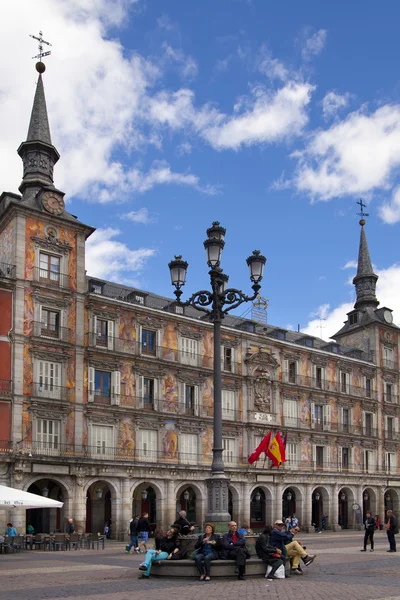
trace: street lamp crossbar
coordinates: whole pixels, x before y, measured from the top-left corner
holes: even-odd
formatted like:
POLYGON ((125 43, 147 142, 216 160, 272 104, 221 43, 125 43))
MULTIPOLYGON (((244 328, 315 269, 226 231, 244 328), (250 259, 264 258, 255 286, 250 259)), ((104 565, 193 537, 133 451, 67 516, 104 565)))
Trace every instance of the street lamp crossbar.
POLYGON ((226 231, 216 220, 207 231, 208 238, 204 241, 212 291, 202 290, 196 292, 186 301, 181 300, 182 292, 181 288, 185 285, 188 263, 182 259, 182 255, 177 255, 169 264, 171 279, 178 306, 190 306, 199 311, 206 313, 214 326, 214 405, 213 428, 213 458, 211 468, 211 477, 206 480, 207 488, 208 508, 205 521, 224 524, 230 520, 228 509, 229 487, 229 481, 225 474, 223 458, 222 415, 221 341, 221 322, 227 313, 246 302, 251 302, 256 298, 261 287, 260 283, 262 279, 266 258, 256 249, 246 261, 250 271, 250 279, 252 283, 253 294, 249 297, 241 291, 234 288, 225 289, 229 278, 220 267, 221 258, 225 243, 224 239, 226 231))

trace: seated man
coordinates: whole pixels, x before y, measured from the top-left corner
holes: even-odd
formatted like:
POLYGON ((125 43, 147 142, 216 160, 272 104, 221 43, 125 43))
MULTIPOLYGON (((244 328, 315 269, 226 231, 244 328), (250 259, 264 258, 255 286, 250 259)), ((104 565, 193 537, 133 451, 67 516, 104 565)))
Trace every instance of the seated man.
POLYGON ((301 545, 296 541, 292 541, 295 534, 300 531, 300 527, 294 527, 288 532, 284 532, 284 522, 281 520, 276 520, 270 539, 270 546, 272 546, 281 549, 283 554, 293 559, 292 564, 292 573, 299 575, 301 575, 302 571, 300 567, 300 559, 304 561, 305 566, 309 566, 315 559, 317 555, 308 555, 301 545))
POLYGON ((246 559, 248 555, 248 551, 245 545, 245 539, 244 535, 238 532, 236 522, 232 521, 229 524, 229 532, 225 534, 222 539, 222 544, 223 550, 222 557, 226 559, 235 560, 236 562, 236 570, 239 580, 245 580, 245 571, 246 559))

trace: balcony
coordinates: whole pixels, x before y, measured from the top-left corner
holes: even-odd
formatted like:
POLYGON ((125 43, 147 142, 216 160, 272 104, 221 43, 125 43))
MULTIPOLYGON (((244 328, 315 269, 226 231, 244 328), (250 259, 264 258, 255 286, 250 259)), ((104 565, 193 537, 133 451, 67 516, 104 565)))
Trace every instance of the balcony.
POLYGON ((397 368, 396 362, 390 359, 384 358, 382 360, 382 367, 388 369, 392 370, 396 370, 397 368))
MULTIPOLYGON (((303 471, 309 471, 331 473, 366 474, 364 473, 380 475, 387 472, 387 468, 376 464, 370 465, 358 464, 349 462, 345 465, 338 462, 324 462, 321 464, 317 461, 308 461, 308 462, 298 459, 296 460, 288 461, 279 467, 285 470, 303 471)), ((392 472, 393 474, 398 472, 398 470, 393 468, 392 472)))
POLYGON ((70 328, 61 327, 57 325, 52 326, 39 322, 33 322, 33 335, 45 339, 52 340, 56 340, 69 343, 73 343, 73 332, 70 328))
POLYGON ((384 430, 384 437, 385 441, 398 441, 400 440, 400 436, 398 431, 397 433, 394 429, 384 430))
POLYGON ((71 278, 69 275, 60 273, 55 271, 46 270, 39 267, 34 267, 33 269, 34 281, 38 282, 46 286, 50 286, 52 288, 71 288, 71 278))
POLYGON ((343 434, 349 434, 368 437, 377 437, 377 431, 375 428, 358 424, 347 424, 335 422, 325 422, 317 420, 312 423, 308 422, 305 422, 297 418, 284 416, 281 423, 282 427, 312 431, 322 431, 343 434))
POLYGON ((68 388, 56 385, 50 382, 44 382, 40 383, 34 382, 32 384, 32 396, 39 398, 43 398, 61 400, 69 400, 72 395, 73 390, 68 388))
POLYGON ((0 397, 11 397, 12 393, 12 382, 8 380, 0 380, 0 397))
POLYGON ((387 392, 383 394, 383 401, 390 404, 398 404, 398 395, 396 395, 390 392, 391 393, 387 393, 387 392))
POLYGON ((3 262, 0 262, 0 278, 10 279, 14 279, 16 276, 16 269, 15 265, 11 265, 3 262))
POLYGON ((329 392, 333 392, 361 398, 366 398, 376 400, 377 396, 375 391, 364 387, 348 385, 343 386, 340 381, 334 381, 295 374, 282 371, 282 381, 289 384, 329 392))

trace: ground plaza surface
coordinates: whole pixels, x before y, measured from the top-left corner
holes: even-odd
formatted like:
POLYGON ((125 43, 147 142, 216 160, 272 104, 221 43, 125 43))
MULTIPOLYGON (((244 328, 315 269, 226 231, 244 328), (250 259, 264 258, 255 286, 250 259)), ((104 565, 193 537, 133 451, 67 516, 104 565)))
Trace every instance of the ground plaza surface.
POLYGON ((304 568, 304 575, 281 581, 268 582, 262 578, 250 578, 243 582, 232 579, 214 580, 209 583, 204 583, 194 579, 185 580, 152 578, 146 582, 137 578, 140 573, 137 568, 144 556, 125 555, 123 543, 110 541, 104 550, 87 550, 50 552, 28 551, 0 557, 0 600, 50 600, 54 599, 77 600, 131 600, 133 594, 138 594, 147 600, 166 597, 186 600, 194 598, 199 600, 211 597, 221 597, 262 598, 269 597, 273 599, 302 598, 309 600, 341 600, 348 598, 359 600, 400 600, 400 554, 387 554, 388 545, 385 532, 376 533, 375 553, 361 553, 362 543, 362 533, 348 532, 331 533, 325 532, 321 534, 301 534, 298 539, 307 544, 307 550, 318 555, 316 561, 308 568, 304 568))

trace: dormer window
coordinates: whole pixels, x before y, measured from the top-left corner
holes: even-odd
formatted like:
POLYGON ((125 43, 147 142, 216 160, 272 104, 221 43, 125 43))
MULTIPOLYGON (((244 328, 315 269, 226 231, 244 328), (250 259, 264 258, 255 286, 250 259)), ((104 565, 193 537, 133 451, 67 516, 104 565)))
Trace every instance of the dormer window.
POLYGON ((358 322, 358 312, 354 312, 349 315, 349 324, 352 325, 357 324, 358 322))

